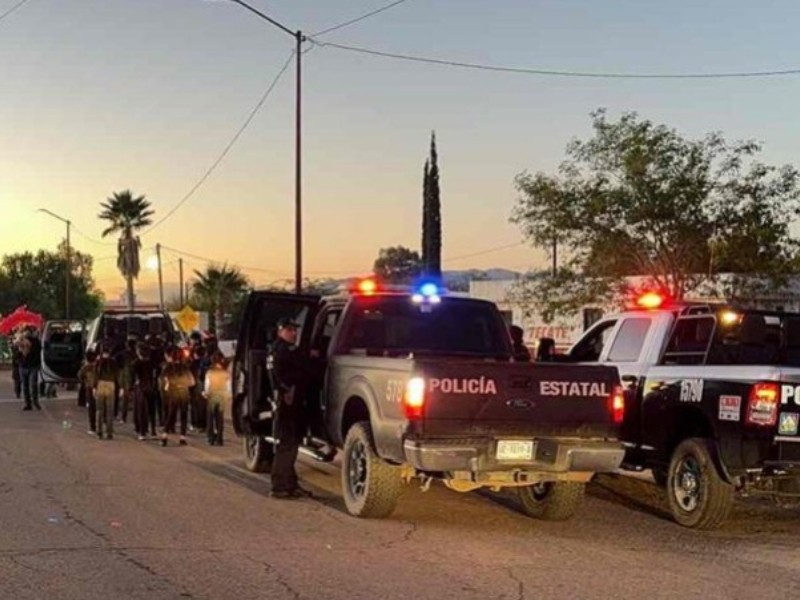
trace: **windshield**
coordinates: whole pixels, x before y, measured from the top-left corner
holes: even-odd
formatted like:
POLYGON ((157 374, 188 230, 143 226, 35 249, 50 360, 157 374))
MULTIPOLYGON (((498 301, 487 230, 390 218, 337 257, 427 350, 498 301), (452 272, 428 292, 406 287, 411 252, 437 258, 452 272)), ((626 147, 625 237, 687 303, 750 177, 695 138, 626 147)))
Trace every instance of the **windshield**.
POLYGON ((130 336, 142 339, 149 335, 157 336, 164 335, 166 340, 171 342, 175 341, 173 337, 174 332, 171 322, 167 316, 162 313, 141 313, 123 314, 104 314, 101 320, 98 339, 119 339, 123 341, 130 336))
POLYGON ((355 353, 362 352, 390 356, 408 354, 437 354, 479 356, 508 358, 510 354, 508 334, 501 317, 495 307, 490 303, 460 298, 444 298, 440 304, 426 304, 414 303, 408 296, 388 297, 358 298, 340 350, 344 352, 355 353))

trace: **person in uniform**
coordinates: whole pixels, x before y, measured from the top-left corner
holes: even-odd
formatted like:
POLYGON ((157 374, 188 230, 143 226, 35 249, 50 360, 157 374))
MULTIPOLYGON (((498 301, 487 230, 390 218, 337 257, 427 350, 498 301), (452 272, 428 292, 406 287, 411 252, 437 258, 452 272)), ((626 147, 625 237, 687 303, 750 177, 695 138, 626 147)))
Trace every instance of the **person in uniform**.
POLYGON ((152 361, 150 347, 142 342, 137 348, 136 360, 133 367, 134 389, 134 424, 138 440, 143 442, 147 437, 149 428, 150 433, 154 438, 156 435, 156 398, 158 394, 156 379, 156 368, 152 361))
POLYGON ((113 430, 114 416, 113 412, 117 383, 119 376, 119 367, 112 355, 111 347, 104 342, 101 346, 100 355, 95 362, 94 368, 95 376, 95 382, 94 394, 96 405, 96 429, 98 439, 103 439, 105 425, 105 435, 108 440, 113 439, 113 430))
POLYGON ((90 349, 86 352, 84 362, 78 374, 78 378, 80 383, 79 396, 82 396, 84 404, 87 408, 89 427, 88 433, 91 435, 96 435, 97 416, 96 413, 96 403, 94 393, 94 389, 96 386, 96 380, 95 363, 98 356, 94 350, 90 349))
POLYGON ((127 423, 129 407, 133 411, 134 395, 134 370, 137 357, 136 347, 137 343, 135 338, 128 338, 125 350, 121 353, 119 361, 119 394, 121 406, 120 423, 127 423))
POLYGON ((167 361, 161 374, 161 385, 167 415, 161 439, 161 446, 167 446, 169 433, 175 433, 176 422, 180 414, 180 432, 179 445, 184 446, 188 444, 186 438, 188 413, 190 398, 190 389, 196 384, 190 369, 184 360, 182 349, 174 348, 166 353, 167 361))
POLYGON ((223 354, 218 350, 211 356, 211 365, 205 374, 203 395, 207 401, 207 439, 209 445, 223 445, 224 416, 225 404, 230 403, 231 395, 231 378, 227 366, 227 362, 223 354))
POLYGON ((511 325, 509 328, 510 335, 512 340, 514 357, 518 362, 530 362, 531 356, 529 349, 526 346, 524 342, 524 332, 522 328, 516 325, 511 325))
POLYGON ((310 494, 299 486, 295 465, 304 432, 305 422, 305 403, 304 394, 309 372, 308 360, 302 357, 297 347, 298 324, 291 319, 285 318, 279 321, 276 341, 272 347, 271 355, 273 391, 277 400, 274 431, 276 439, 275 450, 271 474, 272 490, 271 495, 276 498, 287 499, 310 496, 310 494))

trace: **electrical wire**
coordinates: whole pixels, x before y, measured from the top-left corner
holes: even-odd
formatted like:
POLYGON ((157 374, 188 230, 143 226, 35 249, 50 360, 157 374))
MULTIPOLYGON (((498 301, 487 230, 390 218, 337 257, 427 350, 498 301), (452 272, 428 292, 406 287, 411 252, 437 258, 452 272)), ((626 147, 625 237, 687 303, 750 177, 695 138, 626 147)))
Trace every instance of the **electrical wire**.
POLYGON ((221 163, 251 123, 268 98, 287 69, 295 55, 296 51, 293 49, 289 57, 280 70, 242 125, 218 157, 186 195, 161 218, 147 229, 140 235, 148 234, 165 222, 195 194, 221 163))
POLYGON ((2 21, 24 5, 29 1, 27 0, 22 0, 1 14, 0 15, 0 21, 2 21))
POLYGON ((118 242, 107 242, 96 239, 86 234, 72 223, 71 222, 71 227, 72 231, 76 233, 85 240, 97 245, 108 246, 116 246, 118 242))
POLYGON ((312 34, 311 37, 316 37, 325 35, 352 25, 390 9, 407 1, 408 0, 395 0, 395 1, 376 9, 350 20, 317 32, 312 34))
POLYGON ((476 252, 442 259, 442 263, 446 263, 493 253, 500 251, 525 245, 525 242, 517 242, 495 247, 476 252))
MULTIPOLYGON (((291 271, 272 269, 268 269, 243 265, 233 262, 198 255, 174 248, 166 246, 162 244, 161 249, 171 252, 179 256, 191 258, 203 264, 229 264, 242 270, 268 274, 291 275, 291 271)), ((345 270, 303 271, 307 274, 312 275, 338 275, 360 273, 365 271, 362 268, 355 270, 345 270)))
POLYGON ((800 74, 800 68, 777 70, 685 73, 644 73, 600 72, 557 70, 484 64, 389 52, 367 48, 329 42, 321 42, 309 37, 311 43, 323 47, 328 47, 363 54, 412 62, 454 67, 477 70, 544 76, 571 78, 618 79, 712 79, 755 78, 791 76, 800 74))

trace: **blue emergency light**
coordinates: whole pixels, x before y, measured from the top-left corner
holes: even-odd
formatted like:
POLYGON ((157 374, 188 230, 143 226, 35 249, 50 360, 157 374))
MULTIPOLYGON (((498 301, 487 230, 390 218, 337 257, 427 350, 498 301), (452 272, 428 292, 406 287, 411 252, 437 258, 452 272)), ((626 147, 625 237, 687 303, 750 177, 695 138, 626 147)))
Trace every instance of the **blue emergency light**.
POLYGON ((426 281, 417 284, 415 287, 415 291, 412 297, 412 301, 416 303, 421 303, 425 302, 433 304, 437 304, 441 302, 442 289, 434 281, 426 281))

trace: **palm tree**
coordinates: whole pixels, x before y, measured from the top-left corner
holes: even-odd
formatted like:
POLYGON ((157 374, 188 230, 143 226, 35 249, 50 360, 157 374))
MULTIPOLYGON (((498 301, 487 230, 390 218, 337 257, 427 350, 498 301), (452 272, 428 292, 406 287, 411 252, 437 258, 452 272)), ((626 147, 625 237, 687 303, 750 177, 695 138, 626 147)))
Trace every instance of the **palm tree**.
POLYGON ((140 268, 139 251, 141 247, 140 238, 134 234, 152 223, 151 216, 155 213, 150 208, 150 202, 146 200, 144 196, 134 197, 130 189, 114 194, 100 205, 104 210, 97 216, 111 224, 102 233, 103 238, 119 232, 117 267, 126 280, 127 286, 127 299, 129 309, 133 310, 135 301, 133 280, 139 277, 140 268))
POLYGON ((212 318, 211 329, 216 333, 222 332, 225 315, 229 313, 238 300, 246 293, 250 286, 250 282, 244 274, 236 267, 230 267, 226 264, 221 266, 212 264, 206 267, 205 272, 195 271, 197 279, 193 285, 193 292, 201 307, 208 311, 212 318))

